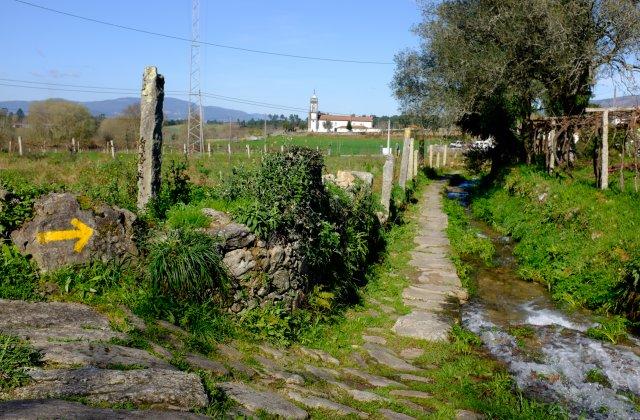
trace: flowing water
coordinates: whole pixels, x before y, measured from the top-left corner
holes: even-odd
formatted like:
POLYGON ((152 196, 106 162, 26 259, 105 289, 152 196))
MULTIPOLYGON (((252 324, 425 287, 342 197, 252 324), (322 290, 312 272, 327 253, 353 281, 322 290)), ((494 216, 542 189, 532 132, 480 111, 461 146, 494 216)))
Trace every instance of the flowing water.
MULTIPOLYGON (((565 311, 558 309, 543 286, 539 284, 520 280, 516 274, 517 266, 512 253, 513 244, 508 237, 502 237, 484 223, 474 221, 474 226, 494 242, 496 253, 494 268, 477 263, 475 273, 478 289, 478 295, 462 308, 462 321, 464 326, 481 337, 485 347, 495 358, 505 363, 520 388, 529 396, 548 402, 557 402, 568 408, 572 417, 583 417, 599 419, 640 419, 640 409, 637 404, 640 394, 640 341, 632 337, 624 344, 614 345, 589 338, 584 332, 596 323, 588 311, 565 311)), ((464 183, 447 194, 466 205, 469 183, 464 183)))

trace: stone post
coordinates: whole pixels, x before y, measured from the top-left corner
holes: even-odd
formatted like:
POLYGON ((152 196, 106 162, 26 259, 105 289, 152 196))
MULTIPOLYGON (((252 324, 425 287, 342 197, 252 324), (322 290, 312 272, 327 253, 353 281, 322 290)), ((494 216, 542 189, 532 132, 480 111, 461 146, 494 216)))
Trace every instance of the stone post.
POLYGON ((21 136, 18 136, 18 144, 19 156, 22 156, 23 154, 23 149, 21 136))
POLYGON ((448 147, 445 143, 444 147, 443 158, 443 167, 446 167, 447 165, 447 155, 448 147))
POLYGON ((439 151, 436 155, 436 168, 440 168, 440 153, 439 151))
POLYGON ((9 140, 8 152, 11 153, 12 151, 12 140, 9 140))
POLYGON ((248 145, 246 145, 246 149, 248 158, 252 157, 251 156, 250 146, 248 145))
POLYGON ((434 157, 433 148, 433 144, 429 145, 429 167, 433 168, 433 155, 434 157))
POLYGON ((390 206, 391 192, 393 186, 394 164, 394 158, 393 154, 386 155, 386 160, 383 167, 382 189, 381 198, 381 203, 384 209, 386 215, 388 215, 390 210, 390 206))
POLYGON ((71 153, 76 153, 77 151, 76 147, 75 138, 72 138, 71 147, 71 153))
POLYGON ((414 178, 418 175, 419 161, 419 152, 418 150, 414 150, 413 163, 412 161, 413 167, 413 178, 414 178))
POLYGON ((231 155, 231 145, 232 144, 228 143, 228 147, 227 147, 229 158, 231 155))
POLYGON ((408 176, 409 162, 409 144, 410 140, 411 130, 407 128, 404 133, 404 140, 403 144, 401 161, 400 174, 399 184, 403 191, 406 187, 406 184, 408 176))
POLYGON ((608 189, 609 179, 608 175, 609 163, 609 143, 608 139, 609 135, 609 110, 604 110, 602 119, 603 118, 602 122, 603 126, 602 133, 602 140, 601 163, 601 181, 600 183, 602 191, 608 189))
POLYGON ((211 145, 209 141, 207 144, 207 149, 208 157, 211 157, 211 145))
POLYGON ((284 151, 284 145, 281 145, 280 150, 282 154, 284 151))
POLYGON ((265 144, 263 146, 263 153, 266 154, 267 154, 267 145, 265 140, 265 144))
POLYGON ((407 176, 407 180, 411 180, 415 177, 414 166, 414 139, 412 138, 410 139, 409 140, 409 152, 408 156, 409 158, 407 163, 408 167, 407 176))
POLYGON ((110 140, 110 150, 112 158, 116 159, 115 158, 115 149, 113 140, 110 140))
POLYGON ((145 68, 141 95, 141 109, 140 132, 138 144, 138 189, 137 206, 139 210, 144 210, 150 201, 156 197, 160 189, 161 178, 163 105, 164 95, 164 77, 158 73, 156 67, 151 66, 145 68))

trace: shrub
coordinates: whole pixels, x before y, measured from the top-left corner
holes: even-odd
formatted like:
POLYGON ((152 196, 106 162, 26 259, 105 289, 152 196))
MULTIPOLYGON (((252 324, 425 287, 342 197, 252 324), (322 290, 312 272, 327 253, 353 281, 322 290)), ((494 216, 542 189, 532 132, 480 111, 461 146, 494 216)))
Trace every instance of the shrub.
POLYGON ((301 240, 301 251, 313 277, 311 284, 327 285, 329 292, 335 292, 341 300, 354 296, 355 288, 362 279, 363 270, 383 244, 381 229, 376 215, 379 205, 374 199, 369 188, 359 185, 347 192, 331 184, 325 186, 322 181, 323 159, 321 153, 310 149, 293 147, 285 153, 267 155, 259 168, 250 171, 242 168, 235 168, 233 177, 218 191, 221 197, 231 202, 243 204, 228 206, 236 220, 247 225, 258 236, 266 240, 277 240, 283 237, 293 240, 301 240))
POLYGON ((39 362, 40 356, 38 352, 31 348, 28 344, 16 337, 0 334, 0 390, 5 391, 23 385, 28 381, 29 377, 24 371, 26 367, 33 366, 39 362))
POLYGON ((616 298, 616 310, 621 313, 625 313, 633 322, 640 322, 640 257, 626 263, 624 271, 624 278, 616 287, 614 291, 616 298))
POLYGON ((38 285, 38 277, 36 269, 33 263, 25 257, 13 246, 2 244, 0 247, 0 299, 29 300, 35 299, 38 297, 36 293, 38 285))
POLYGON ((164 219, 168 210, 173 206, 179 203, 188 204, 190 201, 191 189, 192 187, 187 173, 188 165, 186 160, 178 162, 172 160, 164 174, 162 180, 161 189, 158 195, 150 205, 150 209, 153 215, 160 219, 164 219))
POLYGON ((33 213, 33 206, 37 198, 42 195, 53 190, 56 186, 38 187, 20 181, 8 180, 5 177, 0 185, 0 190, 4 189, 7 192, 4 198, 0 199, 0 237, 8 238, 10 233, 32 217, 33 213))
POLYGON ((162 295, 174 298, 179 301, 193 300, 198 301, 203 301, 213 296, 215 292, 224 289, 227 283, 227 277, 218 248, 217 240, 203 233, 185 229, 177 229, 169 232, 165 239, 150 244, 149 261, 149 272, 153 288, 162 295))

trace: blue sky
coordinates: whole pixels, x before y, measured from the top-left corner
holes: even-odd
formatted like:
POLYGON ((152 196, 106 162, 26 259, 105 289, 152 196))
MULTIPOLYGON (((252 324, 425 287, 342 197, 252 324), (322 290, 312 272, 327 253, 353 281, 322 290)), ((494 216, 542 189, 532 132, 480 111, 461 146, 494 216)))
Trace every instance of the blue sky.
MULTIPOLYGON (((0 85, 0 100, 30 100, 58 97, 81 101, 133 96, 139 86, 143 67, 154 64, 165 77, 167 90, 188 91, 190 43, 108 27, 37 9, 9 0, 0 0, 0 37, 3 41, 3 59, 0 63, 0 78, 64 84, 115 87, 135 90, 130 94, 74 92, 46 89, 27 89, 0 85)), ((201 40, 208 42, 300 55, 391 62, 395 53, 405 48, 416 46, 418 41, 409 30, 421 18, 415 0, 325 0, 321 2, 281 0, 241 0, 231 1, 201 0, 201 40)), ((393 74, 394 65, 371 65, 312 61, 255 54, 212 47, 202 47, 203 90, 216 94, 307 109, 312 90, 317 89, 321 111, 379 115, 397 112, 397 105, 389 87, 393 74)), ((84 16, 152 31, 190 38, 191 0, 126 1, 62 0, 28 0, 40 5, 84 16)), ((265 113, 290 113, 290 111, 264 108, 214 99, 204 99, 205 104, 265 113)), ((603 82, 596 91, 596 97, 611 97, 611 87, 603 82)), ((0 80, 0 84, 25 84, 0 80)))

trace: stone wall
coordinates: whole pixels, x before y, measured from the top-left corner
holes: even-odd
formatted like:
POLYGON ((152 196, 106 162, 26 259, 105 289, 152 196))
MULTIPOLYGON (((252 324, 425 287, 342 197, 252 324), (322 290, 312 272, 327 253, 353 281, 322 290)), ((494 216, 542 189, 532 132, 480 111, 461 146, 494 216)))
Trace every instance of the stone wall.
POLYGON ((282 239, 266 242, 257 238, 246 225, 233 222, 227 214, 211 209, 202 210, 212 221, 210 227, 205 230, 208 234, 222 238, 221 250, 224 262, 231 277, 231 297, 228 310, 235 313, 272 303, 282 302, 286 307, 292 309, 298 307, 308 291, 308 269, 300 251, 300 241, 282 239))

